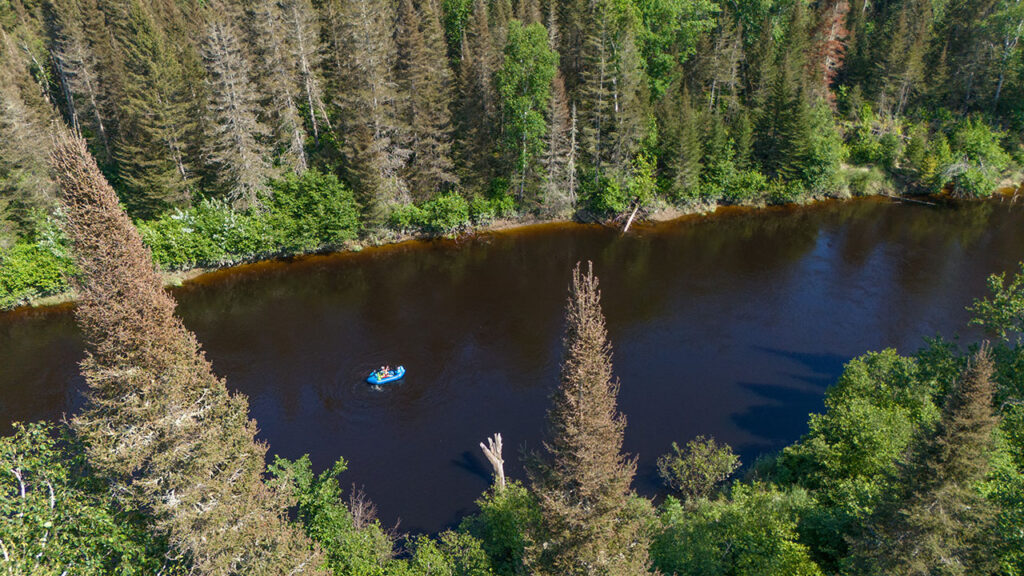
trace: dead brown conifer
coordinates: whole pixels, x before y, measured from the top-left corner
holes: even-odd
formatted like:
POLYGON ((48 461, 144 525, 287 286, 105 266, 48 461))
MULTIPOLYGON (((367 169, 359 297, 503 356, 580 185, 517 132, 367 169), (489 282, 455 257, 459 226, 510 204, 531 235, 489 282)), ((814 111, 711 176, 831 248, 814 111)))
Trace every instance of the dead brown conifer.
POLYGON ((112 496, 126 508, 141 510, 153 516, 155 529, 167 535, 174 552, 183 555, 199 574, 319 574, 321 561, 309 540, 287 522, 288 499, 263 481, 266 446, 255 440, 256 423, 248 418, 247 397, 227 392, 225 383, 214 375, 194 335, 174 315, 174 300, 164 291, 150 254, 79 136, 60 131, 50 158, 62 195, 67 217, 66 228, 81 275, 76 284, 80 296, 76 318, 86 337, 87 355, 80 368, 88 384, 89 406, 73 420, 74 429, 87 441, 89 461, 111 482, 112 496))

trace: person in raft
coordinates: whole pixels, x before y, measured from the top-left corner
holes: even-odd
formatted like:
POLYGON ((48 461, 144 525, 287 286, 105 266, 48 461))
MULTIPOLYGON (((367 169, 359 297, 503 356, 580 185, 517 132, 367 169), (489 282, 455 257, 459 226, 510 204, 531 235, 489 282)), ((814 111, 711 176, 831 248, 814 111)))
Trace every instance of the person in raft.
POLYGON ((391 376, 391 372, 389 366, 385 365, 378 372, 378 378, 381 379, 387 378, 391 376))

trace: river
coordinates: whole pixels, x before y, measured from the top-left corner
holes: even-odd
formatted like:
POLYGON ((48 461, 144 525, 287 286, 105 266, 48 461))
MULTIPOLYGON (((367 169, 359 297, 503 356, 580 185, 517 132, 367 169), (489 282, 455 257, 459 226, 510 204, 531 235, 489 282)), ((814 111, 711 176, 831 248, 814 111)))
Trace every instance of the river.
MULTIPOLYGON (((579 260, 593 260, 601 285, 616 374, 621 379, 620 407, 629 419, 624 448, 640 457, 635 487, 648 496, 657 494, 656 458, 671 445, 705 433, 734 446, 748 463, 799 438, 810 412, 821 410, 824 391, 852 356, 892 346, 911 353, 930 335, 976 337, 964 307, 984 293, 987 274, 1015 269, 1024 256, 1024 211, 995 202, 936 207, 874 199, 755 211, 736 210, 636 228, 626 236, 599 226, 551 224, 451 241, 414 242, 348 253, 250 265, 209 274, 174 290, 185 325, 197 333, 214 367, 232 389, 246 393, 270 453, 294 458, 308 452, 319 470, 343 455, 351 467, 341 478, 343 487, 362 486, 378 507, 382 521, 406 531, 438 531, 474 509, 474 500, 489 486, 490 470, 477 445, 493 432, 503 433, 509 477, 523 479, 520 452, 540 447, 548 395, 557 384, 563 309, 571 266, 579 260), (382 364, 405 364, 409 374, 400 384, 376 390, 362 381, 370 370, 382 364)), ((75 412, 83 403, 77 365, 84 352, 69 307, 0 313, 0 433, 10 431, 10 421, 58 417, 75 412)))

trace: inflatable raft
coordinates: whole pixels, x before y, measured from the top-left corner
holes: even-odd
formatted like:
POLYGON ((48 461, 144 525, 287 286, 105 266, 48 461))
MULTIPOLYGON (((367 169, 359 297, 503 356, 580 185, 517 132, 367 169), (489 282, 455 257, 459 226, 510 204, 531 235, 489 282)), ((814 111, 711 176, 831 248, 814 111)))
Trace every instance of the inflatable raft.
POLYGON ((378 385, 385 384, 397 381, 403 378, 405 374, 405 370, 403 366, 399 366, 391 371, 389 376, 381 378, 378 371, 373 371, 367 379, 367 382, 374 385, 378 385))

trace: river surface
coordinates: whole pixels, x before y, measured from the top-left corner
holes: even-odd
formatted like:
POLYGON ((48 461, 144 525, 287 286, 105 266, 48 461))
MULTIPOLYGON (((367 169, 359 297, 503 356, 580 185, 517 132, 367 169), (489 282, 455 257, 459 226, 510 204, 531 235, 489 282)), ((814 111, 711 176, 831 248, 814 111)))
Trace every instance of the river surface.
MULTIPOLYGON (((635 228, 626 236, 599 226, 545 225, 458 241, 415 242, 363 251, 252 265, 206 275, 174 291, 184 323, 197 333, 214 367, 231 388, 246 393, 270 453, 293 458, 308 452, 318 470, 342 456, 350 463, 341 485, 365 487, 383 522, 410 531, 437 531, 458 521, 490 483, 490 469, 477 444, 496 431, 503 433, 509 477, 523 479, 520 452, 540 447, 548 396, 557 384, 563 307, 574 262, 591 259, 600 278, 616 373, 621 380, 620 407, 629 419, 624 448, 640 457, 635 487, 648 496, 657 494, 656 458, 671 445, 705 433, 734 446, 748 463, 797 439, 805 431, 808 413, 821 410, 824 391, 849 359, 866 351, 893 347, 912 353, 930 336, 977 338, 964 307, 984 293, 987 274, 1014 269, 1024 257, 1024 208, 995 203, 940 207, 866 200, 762 211, 726 210, 715 215, 635 228), (400 384, 378 389, 363 383, 368 371, 384 363, 405 365, 409 372, 400 384)), ((77 365, 84 351, 69 307, 0 313, 0 433, 9 432, 11 421, 58 417, 76 412, 83 403, 77 365)))

